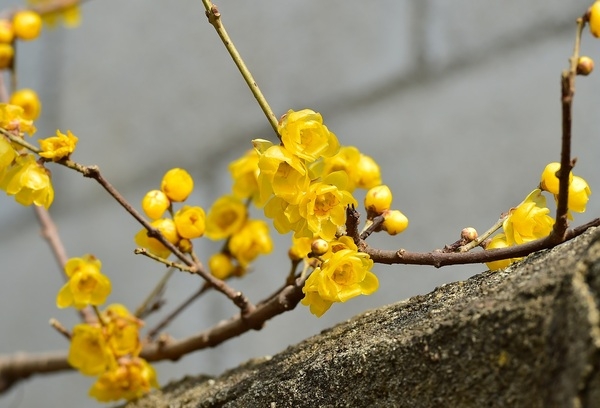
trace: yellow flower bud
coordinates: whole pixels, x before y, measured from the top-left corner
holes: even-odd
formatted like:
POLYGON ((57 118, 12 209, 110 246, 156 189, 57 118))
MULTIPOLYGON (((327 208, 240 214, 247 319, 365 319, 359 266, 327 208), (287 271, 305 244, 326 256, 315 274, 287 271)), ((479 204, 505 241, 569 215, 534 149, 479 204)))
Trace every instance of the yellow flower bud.
MULTIPOLYGON (((540 185, 542 190, 547 191, 555 195, 557 195, 559 191, 559 180, 556 174, 560 169, 560 163, 556 162, 548 164, 542 172, 540 185)), ((573 175, 572 172, 569 176, 569 184, 573 179, 573 175)))
POLYGON ((379 165, 375 161, 374 159, 369 156, 360 153, 360 157, 357 165, 356 172, 359 176, 359 178, 356 183, 358 188, 371 188, 377 186, 381 184, 381 174, 379 165))
POLYGON ((8 44, 12 42, 14 37, 14 32, 12 24, 9 20, 5 19, 0 19, 0 43, 8 44))
POLYGON ((231 276, 234 270, 235 270, 235 266, 232 261, 231 257, 223 253, 216 253, 210 257, 208 264, 212 275, 219 279, 224 280, 231 276))
POLYGON ((144 212, 149 218, 154 220, 161 218, 164 213, 169 207, 171 204, 170 200, 164 192, 160 190, 152 190, 147 192, 142 201, 142 208, 144 212))
POLYGON ((465 227, 461 232, 461 239, 463 239, 467 242, 470 242, 476 239, 477 239, 478 235, 477 230, 472 227, 465 227))
POLYGON ((168 196, 171 201, 178 202, 185 201, 192 191, 194 185, 192 177, 186 170, 178 168, 173 168, 166 173, 163 178, 161 184, 161 190, 168 196))
MULTIPOLYGON (((157 239, 149 237, 146 229, 142 229, 134 236, 135 243, 139 246, 147 249, 151 253, 162 258, 167 258, 170 254, 170 250, 159 241, 157 239)), ((177 232, 175 224, 171 219, 164 218, 153 221, 151 224, 154 228, 157 228, 168 241, 175 245, 177 245, 180 238, 177 232)))
POLYGON ((200 237, 205 233, 206 219, 204 210, 200 207, 196 206, 184 206, 174 215, 174 221, 178 232, 181 237, 192 239, 200 237))
MULTIPOLYGON (((493 249, 505 248, 509 246, 506 238, 505 234, 501 233, 493 237, 488 243, 485 248, 486 250, 493 249)), ((486 265, 490 271, 494 271, 505 268, 515 261, 517 259, 504 259, 486 263, 486 265)))
POLYGON ((376 214, 380 214, 389 209, 391 205, 392 201, 392 193, 387 185, 380 185, 372 188, 367 192, 364 200, 364 204, 367 211, 376 214))
POLYGON ((578 75, 586 76, 588 75, 593 71, 594 67, 594 63, 593 59, 587 56, 583 56, 578 59, 578 61, 576 71, 578 75))
POLYGON ((591 34, 595 37, 600 37, 600 1, 595 1, 593 5, 588 9, 589 22, 589 26, 591 34))
POLYGON ((0 70, 8 68, 11 64, 13 59, 14 54, 14 50, 11 44, 0 43, 0 70))
POLYGON ((42 157, 56 161, 60 161, 61 159, 68 158, 75 149, 79 139, 68 130, 66 135, 57 130, 55 136, 39 140, 41 151, 39 154, 42 157))
POLYGON ((42 27, 42 21, 41 17, 38 13, 28 10, 16 12, 13 18, 13 27, 15 36, 22 40, 32 40, 36 38, 40 35, 42 27))
POLYGON ((404 231, 408 226, 409 222, 407 217, 403 213, 398 210, 390 210, 383 213, 384 220, 382 224, 382 229, 387 232, 391 235, 396 235, 404 231))
POLYGON ((33 120, 37 119, 40 114, 41 110, 41 103, 38 96, 36 92, 31 89, 22 89, 15 92, 11 95, 9 103, 15 105, 20 106, 24 109, 23 117, 29 120, 33 120))
POLYGON ((319 256, 325 254, 329 249, 329 243, 326 241, 322 239, 317 239, 312 242, 311 246, 311 250, 314 255, 319 256))

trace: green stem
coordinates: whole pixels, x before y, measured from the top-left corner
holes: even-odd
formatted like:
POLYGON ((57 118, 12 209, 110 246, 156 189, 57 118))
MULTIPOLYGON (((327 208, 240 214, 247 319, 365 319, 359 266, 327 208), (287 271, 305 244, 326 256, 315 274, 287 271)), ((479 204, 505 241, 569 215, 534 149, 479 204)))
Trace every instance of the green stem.
POLYGON ((206 10, 206 14, 210 23, 214 27, 241 74, 268 120, 278 138, 280 138, 278 130, 278 120, 265 98, 254 79, 224 27, 221 21, 221 15, 217 7, 209 0, 202 0, 206 10))

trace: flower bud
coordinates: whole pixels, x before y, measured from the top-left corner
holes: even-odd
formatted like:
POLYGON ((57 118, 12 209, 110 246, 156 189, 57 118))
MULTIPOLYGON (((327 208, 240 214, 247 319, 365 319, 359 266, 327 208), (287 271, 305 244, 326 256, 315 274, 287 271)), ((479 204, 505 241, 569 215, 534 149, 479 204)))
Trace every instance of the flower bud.
POLYGON ((24 10, 16 13, 13 17, 13 23, 14 35, 21 40, 31 40, 36 39, 40 35, 42 27, 42 21, 41 17, 38 13, 28 10, 24 10))
POLYGON ((153 220, 161 218, 164 213, 169 207, 171 203, 166 194, 160 190, 151 190, 146 194, 142 200, 142 208, 144 212, 149 218, 153 220))
POLYGON ((587 56, 583 56, 578 59, 578 61, 576 71, 577 75, 587 76, 588 75, 593 71, 594 67, 594 63, 593 59, 587 56))
POLYGON ((398 210, 388 210, 383 213, 384 220, 382 224, 382 229, 387 232, 391 235, 396 235, 404 231, 408 226, 409 222, 407 217, 403 213, 398 210))
POLYGON ((38 96, 36 92, 31 89, 20 89, 12 94, 8 103, 22 107, 24 112, 23 115, 24 118, 30 120, 35 120, 39 115, 41 111, 41 103, 38 96))
POLYGON ((214 276, 218 279, 224 280, 231 276, 235 269, 235 266, 232 261, 231 257, 223 253, 217 253, 212 255, 209 259, 208 265, 211 273, 214 276))
POLYGON ((5 19, 0 19, 0 43, 9 44, 13 41, 14 35, 14 31, 12 25, 12 24, 9 20, 5 19))
POLYGON ((8 44, 0 43, 0 70, 8 68, 11 64, 13 59, 14 54, 14 50, 11 44, 8 44))
POLYGON ((376 214, 380 214, 389 209, 391 205, 393 197, 391 191, 387 185, 379 185, 381 186, 374 187, 368 190, 365 197, 364 202, 365 207, 368 212, 376 214))
POLYGON ((316 256, 320 256, 325 254, 329 249, 329 243, 326 241, 322 239, 317 239, 313 241, 311 245, 311 249, 312 253, 316 256))
POLYGON ((473 228, 471 227, 465 227, 461 232, 461 239, 465 240, 467 242, 471 242, 476 239, 477 239, 478 235, 477 231, 473 228))
POLYGON ((163 178, 161 184, 161 189, 171 201, 178 202, 185 201, 192 191, 194 185, 192 177, 186 170, 179 168, 173 168, 166 173, 163 178))

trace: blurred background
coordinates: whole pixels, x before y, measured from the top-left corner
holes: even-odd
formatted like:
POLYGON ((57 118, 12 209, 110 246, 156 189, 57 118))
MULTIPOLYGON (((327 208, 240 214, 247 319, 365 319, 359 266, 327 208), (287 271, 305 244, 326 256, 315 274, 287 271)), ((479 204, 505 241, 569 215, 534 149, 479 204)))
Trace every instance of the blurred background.
MULTIPOLYGON (((585 11, 591 1, 536 0, 492 2, 424 0, 351 1, 265 0, 246 2, 223 0, 217 3, 228 31, 276 114, 307 108, 318 111, 343 145, 354 145, 380 163, 384 181, 394 192, 393 206, 409 216, 410 228, 399 237, 375 236, 368 241, 378 248, 429 251, 457 240, 462 227, 472 226, 482 232, 535 188, 544 165, 560 158, 560 72, 567 67, 575 36, 575 19, 585 11)), ((209 208, 212 201, 232 188, 227 164, 250 148, 252 138, 274 139, 274 134, 206 17, 200 1, 165 2, 93 0, 82 6, 83 24, 75 30, 44 30, 41 40, 18 44, 19 85, 37 90, 44 104, 36 136, 45 137, 69 129, 80 138, 74 161, 98 165, 106 178, 139 209, 144 192, 158 187, 166 169, 184 167, 195 178, 196 188, 188 203, 209 208)), ((64 282, 47 245, 40 236, 33 210, 16 204, 12 197, 0 196, 0 354, 65 350, 68 343, 47 324, 53 316, 69 327, 78 322, 72 309, 56 310, 55 295, 64 282)), ((269 321, 263 330, 248 333, 212 349, 195 352, 178 362, 156 363, 160 384, 199 373, 216 375, 250 358, 270 355, 363 311, 428 292, 441 284, 465 279, 486 269, 485 264, 442 268, 375 265, 380 282, 378 293, 335 305, 319 320, 303 306, 269 321)), ((57 195, 51 211, 70 257, 94 253, 115 286, 108 302, 120 302, 134 310, 164 273, 164 267, 134 253, 133 236, 141 227, 94 182, 59 166, 50 166, 57 195)), ((597 74, 578 79, 574 110, 573 155, 579 158, 575 171, 599 192, 600 114, 600 80, 597 74)), ((0 397, 0 407, 99 406, 86 395, 94 379, 71 372, 31 378, 0 397)), ((256 303, 281 285, 288 269, 289 236, 279 237, 274 229, 275 253, 261 259, 244 279, 230 282, 256 303)), ((218 293, 209 293, 166 329, 175 338, 187 337, 237 313, 235 307, 218 293)), ((168 285, 164 311, 170 310, 202 284, 197 277, 179 273, 168 285)), ((600 44, 585 31, 582 52, 600 61, 600 44)), ((600 215, 600 199, 593 194, 586 213, 575 217, 579 224, 600 215)), ((220 244, 202 240, 196 246, 204 261, 220 244)), ((22 4, 16 0, 2 0, 2 8, 22 4)), ((150 328, 159 318, 155 315, 147 321, 150 328)))

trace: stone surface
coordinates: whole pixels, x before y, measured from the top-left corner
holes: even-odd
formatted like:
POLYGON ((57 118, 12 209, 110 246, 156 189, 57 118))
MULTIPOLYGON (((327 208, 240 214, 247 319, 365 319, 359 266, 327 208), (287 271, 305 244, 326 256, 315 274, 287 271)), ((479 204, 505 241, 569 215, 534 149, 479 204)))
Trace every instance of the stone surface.
POLYGON ((369 311, 306 340, 272 357, 252 360, 216 378, 205 376, 186 378, 125 407, 129 408, 162 407, 305 407, 364 406, 427 407, 441 406, 482 407, 600 407, 600 229, 596 228, 573 240, 551 250, 534 254, 504 271, 482 273, 464 281, 443 285, 430 293, 385 307, 369 311))

